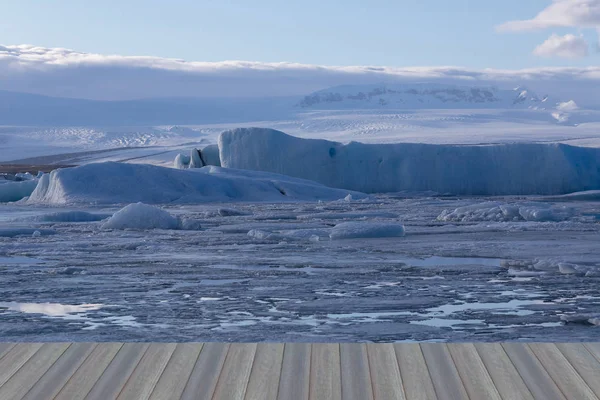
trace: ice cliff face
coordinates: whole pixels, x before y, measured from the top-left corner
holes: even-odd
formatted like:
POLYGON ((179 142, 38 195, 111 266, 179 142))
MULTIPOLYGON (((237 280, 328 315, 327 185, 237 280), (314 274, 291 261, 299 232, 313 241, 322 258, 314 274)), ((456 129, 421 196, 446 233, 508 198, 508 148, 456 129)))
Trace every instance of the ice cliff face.
POLYGON ((220 158, 223 167, 272 172, 315 181, 331 187, 341 188, 369 193, 407 191, 431 191, 461 195, 562 194, 587 190, 600 189, 600 149, 569 146, 560 144, 512 144, 477 146, 414 144, 365 144, 354 142, 346 144, 324 140, 302 139, 290 136, 276 130, 257 128, 241 128, 222 133, 219 139, 220 158))
POLYGON ((339 86, 316 92, 304 97, 297 106, 304 108, 314 109, 379 108, 403 108, 410 109, 433 108, 539 108, 545 109, 555 106, 547 96, 539 96, 531 91, 524 88, 518 87, 512 90, 503 90, 493 87, 480 87, 460 86, 423 83, 424 84, 362 85, 339 86))

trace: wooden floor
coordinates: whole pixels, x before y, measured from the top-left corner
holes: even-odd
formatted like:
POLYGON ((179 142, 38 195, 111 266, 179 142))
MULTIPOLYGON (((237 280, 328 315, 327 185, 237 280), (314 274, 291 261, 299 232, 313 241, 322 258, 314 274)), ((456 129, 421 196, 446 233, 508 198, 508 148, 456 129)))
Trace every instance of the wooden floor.
POLYGON ((515 343, 473 344, 315 344, 289 343, 283 344, 167 343, 0 343, 0 399, 99 399, 251 399, 255 400, 284 399, 486 399, 598 399, 600 395, 600 343, 557 344, 525 344, 515 343))

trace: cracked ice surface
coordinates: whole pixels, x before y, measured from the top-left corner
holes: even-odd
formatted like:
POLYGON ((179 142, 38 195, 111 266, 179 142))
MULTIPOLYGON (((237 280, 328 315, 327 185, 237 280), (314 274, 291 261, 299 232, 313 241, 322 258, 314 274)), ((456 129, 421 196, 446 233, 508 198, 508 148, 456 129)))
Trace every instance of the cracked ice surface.
POLYGON ((81 208, 0 205, 0 336, 1 340, 150 341, 367 341, 439 340, 460 341, 530 340, 591 340, 600 338, 600 331, 593 323, 600 315, 600 202, 553 198, 479 198, 374 196, 367 200, 275 204, 251 203, 191 205, 164 208, 172 215, 198 222, 200 230, 103 230, 104 219, 119 209, 94 207, 81 208), (371 226, 405 226, 405 236, 329 239, 335 225, 351 222, 354 229, 362 223, 371 226), (560 217, 542 221, 507 217, 502 208, 560 210, 560 217), (99 218, 50 218, 44 216, 81 210, 99 218))

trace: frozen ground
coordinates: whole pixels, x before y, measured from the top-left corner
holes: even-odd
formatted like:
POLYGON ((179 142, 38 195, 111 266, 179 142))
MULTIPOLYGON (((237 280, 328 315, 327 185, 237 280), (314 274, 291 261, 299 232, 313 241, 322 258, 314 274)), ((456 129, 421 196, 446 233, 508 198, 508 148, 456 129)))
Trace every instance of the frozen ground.
POLYGON ((345 110, 299 111, 291 118, 287 116, 271 120, 185 126, 152 126, 116 127, 88 126, 48 127, 0 126, 0 163, 18 160, 33 164, 80 164, 95 161, 121 161, 170 165, 180 151, 216 142, 218 134, 225 130, 238 127, 265 127, 280 130, 292 135, 305 138, 320 138, 344 142, 357 141, 368 143, 392 143, 407 142, 451 144, 505 143, 510 142, 560 142, 574 145, 600 147, 600 111, 586 110, 576 110, 562 116, 563 122, 559 122, 548 110, 459 109, 447 110, 345 110))
POLYGON ((169 214, 195 222, 193 230, 109 230, 102 226, 120 207, 55 208, 30 205, 0 205, 0 337, 6 341, 43 340, 109 341, 130 340, 161 341, 197 340, 202 341, 387 341, 415 340, 484 341, 511 340, 564 341, 599 340, 600 328, 594 325, 600 313, 600 203, 566 198, 495 198, 413 197, 375 196, 367 200, 273 204, 236 203, 167 207, 169 214), (355 221, 370 228, 362 234, 371 238, 348 239, 334 231, 356 232, 355 221), (396 227, 403 223, 406 236, 396 227))

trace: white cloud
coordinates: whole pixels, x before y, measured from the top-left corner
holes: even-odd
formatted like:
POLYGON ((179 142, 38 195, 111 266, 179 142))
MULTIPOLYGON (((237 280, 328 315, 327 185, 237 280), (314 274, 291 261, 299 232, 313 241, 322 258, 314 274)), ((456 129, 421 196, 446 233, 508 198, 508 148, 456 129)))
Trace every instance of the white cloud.
POLYGON ((575 110, 579 109, 579 108, 575 101, 571 100, 568 101, 559 103, 556 108, 557 110, 567 112, 575 111, 575 110))
POLYGON ((536 68, 516 70, 484 69, 470 69, 458 67, 418 67, 326 66, 291 63, 268 63, 241 61, 195 62, 165 58, 92 54, 59 48, 45 48, 28 45, 12 46, 0 46, 0 90, 26 92, 54 96, 112 100, 155 97, 207 97, 304 95, 313 91, 336 85, 408 81, 434 81, 442 83, 490 85, 509 87, 522 84, 540 93, 552 93, 563 98, 575 98, 583 106, 587 106, 584 96, 588 93, 589 100, 600 104, 597 94, 600 89, 600 66, 559 68, 536 68))
POLYGON ((547 57, 579 58, 584 57, 588 55, 588 42, 581 36, 576 36, 572 34, 568 34, 563 36, 552 34, 547 40, 534 49, 533 54, 538 56, 547 57))
POLYGON ((528 20, 519 20, 506 22, 496 28, 500 31, 519 31, 536 30, 557 27, 569 27, 592 28, 600 27, 600 0, 553 0, 552 4, 544 9, 533 18, 528 20))

